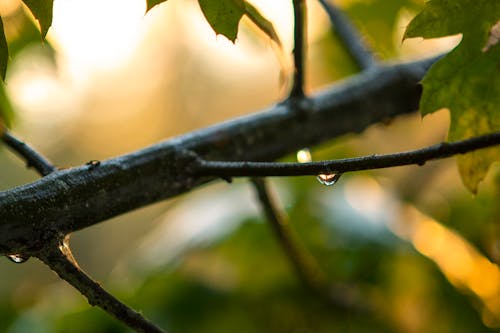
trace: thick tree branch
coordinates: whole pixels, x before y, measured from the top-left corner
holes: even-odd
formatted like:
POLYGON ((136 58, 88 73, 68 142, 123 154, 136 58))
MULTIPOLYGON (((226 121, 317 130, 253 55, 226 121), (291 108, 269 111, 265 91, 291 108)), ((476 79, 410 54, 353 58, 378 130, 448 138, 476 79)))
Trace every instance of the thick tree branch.
POLYGON ((238 161, 214 161, 198 160, 198 174, 225 177, 241 177, 288 176, 294 176, 328 174, 341 174, 346 172, 377 169, 408 165, 424 165, 427 161, 445 158, 458 154, 462 154, 500 144, 500 132, 493 133, 460 141, 449 143, 445 142, 417 150, 384 155, 375 155, 335 160, 301 163, 295 163, 287 162, 283 163, 238 161))
POLYGON ((378 61, 373 52, 364 42, 363 38, 345 14, 336 6, 331 1, 333 0, 319 0, 319 1, 325 10, 332 24, 335 28, 335 32, 352 58, 353 58, 359 67, 363 70, 371 68, 377 65, 378 61))
POLYGON ((115 216, 158 201, 184 193, 216 178, 195 176, 190 168, 194 162, 186 151, 191 150, 204 160, 223 160, 270 161, 294 152, 303 147, 314 145, 347 133, 359 132, 374 123, 402 114, 414 112, 418 107, 420 93, 419 82, 428 68, 437 58, 411 63, 380 67, 351 78, 310 97, 311 112, 301 113, 294 112, 287 103, 281 103, 262 112, 230 121, 184 135, 126 155, 104 161, 97 165, 87 165, 55 172, 35 182, 5 191, 0 192, 0 254, 21 253, 29 255, 43 248, 47 238, 52 233, 66 234, 98 223, 115 216))
POLYGON ((24 142, 18 139, 8 131, 6 129, 0 139, 11 149, 25 159, 28 167, 33 167, 40 175, 45 176, 57 170, 58 169, 43 156, 34 149, 28 145, 24 142))
POLYGON ((163 333, 164 331, 146 319, 140 314, 121 302, 112 295, 102 288, 102 286, 91 278, 77 266, 67 245, 63 243, 61 245, 43 249, 37 257, 52 269, 61 279, 65 280, 84 295, 92 306, 98 306, 137 332, 158 333, 163 333))

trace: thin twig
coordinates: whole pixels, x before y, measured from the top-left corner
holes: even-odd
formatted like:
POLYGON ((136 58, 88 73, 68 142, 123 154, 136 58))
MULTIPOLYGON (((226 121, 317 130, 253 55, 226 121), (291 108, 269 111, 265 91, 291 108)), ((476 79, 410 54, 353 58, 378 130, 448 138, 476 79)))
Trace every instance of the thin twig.
POLYGON ((120 321, 137 332, 141 332, 164 333, 164 331, 146 319, 140 314, 121 302, 112 295, 102 288, 100 284, 95 281, 79 268, 73 258, 69 249, 70 248, 63 244, 43 251, 37 257, 48 266, 62 278, 82 293, 88 300, 89 304, 100 307, 120 321))
POLYGON ((284 214, 280 212, 274 199, 271 194, 265 181, 263 178, 252 178, 251 180, 254 186, 258 198, 264 213, 277 239, 285 254, 294 268, 296 272, 306 287, 320 294, 324 294, 326 289, 325 277, 319 265, 311 254, 302 246, 284 214))
POLYGON ((377 66, 378 61, 373 52, 363 41, 363 38, 345 14, 336 6, 332 2, 332 0, 319 0, 319 1, 328 15, 331 22, 335 28, 335 32, 350 55, 362 70, 368 69, 377 66))
POLYGON ((462 154, 476 150, 489 147, 500 144, 500 132, 496 132, 489 134, 480 136, 460 141, 448 143, 445 142, 417 150, 384 155, 372 155, 368 156, 316 162, 302 163, 295 163, 287 162, 281 163, 269 162, 209 161, 198 159, 197 174, 202 175, 208 175, 224 177, 248 177, 313 175, 337 173, 385 168, 399 166, 416 164, 423 165, 430 160, 446 158, 458 154, 462 154))
POLYGON ((24 142, 18 139, 8 131, 6 129, 1 137, 2 141, 15 152, 25 159, 28 167, 33 167, 40 175, 45 176, 57 170, 57 168, 51 163, 42 155, 35 150, 24 142))
POLYGON ((290 98, 300 98, 304 97, 304 68, 305 46, 306 38, 305 34, 306 24, 306 5, 305 0, 293 0, 294 20, 294 47, 293 51, 294 63, 294 72, 293 85, 290 94, 290 98))

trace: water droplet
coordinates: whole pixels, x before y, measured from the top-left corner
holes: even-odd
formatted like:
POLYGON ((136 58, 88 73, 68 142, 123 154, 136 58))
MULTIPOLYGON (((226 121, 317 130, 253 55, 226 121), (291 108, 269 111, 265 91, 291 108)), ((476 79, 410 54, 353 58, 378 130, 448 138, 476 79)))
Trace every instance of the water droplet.
POLYGON ((98 160, 92 160, 86 163, 86 166, 87 164, 89 170, 91 170, 99 166, 101 162, 98 160))
POLYGON ((20 254, 10 254, 12 255, 7 255, 7 258, 13 262, 16 263, 22 263, 26 262, 29 258, 29 257, 30 256, 26 257, 20 254))
POLYGON ((338 174, 333 173, 331 174, 321 174, 317 176, 318 181, 322 184, 327 186, 331 186, 335 184, 339 180, 342 175, 342 173, 338 173, 338 174))
POLYGON ((311 162, 312 161, 312 157, 309 149, 308 148, 304 148, 304 149, 299 150, 296 155, 297 159, 298 162, 303 163, 311 162))

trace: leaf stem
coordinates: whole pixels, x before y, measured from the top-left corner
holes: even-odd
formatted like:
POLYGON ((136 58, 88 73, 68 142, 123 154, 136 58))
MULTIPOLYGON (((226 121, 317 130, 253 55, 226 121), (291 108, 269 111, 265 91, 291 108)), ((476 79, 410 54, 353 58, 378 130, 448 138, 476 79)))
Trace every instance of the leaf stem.
POLYGON ((294 47, 293 51, 294 65, 294 71, 293 84, 289 98, 301 98, 305 96, 304 91, 304 73, 306 33, 306 23, 307 9, 305 0, 293 0, 294 22, 294 47))

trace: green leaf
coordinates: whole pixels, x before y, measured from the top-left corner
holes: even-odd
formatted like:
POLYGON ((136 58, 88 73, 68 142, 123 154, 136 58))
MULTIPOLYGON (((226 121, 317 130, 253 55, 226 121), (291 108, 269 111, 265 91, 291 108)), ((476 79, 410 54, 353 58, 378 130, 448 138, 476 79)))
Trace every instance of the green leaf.
POLYGON ((245 13, 245 7, 244 0, 198 0, 201 9, 206 19, 216 34, 221 34, 225 36, 234 43, 235 41, 238 30, 239 21, 245 13))
POLYGON ((0 80, 0 133, 3 129, 3 125, 10 127, 13 116, 13 108, 6 91, 4 82, 0 80))
POLYGON ((267 35, 274 41, 275 41, 278 46, 281 46, 281 42, 276 31, 275 30, 273 24, 262 15, 257 8, 256 8, 251 4, 246 1, 244 2, 245 8, 245 13, 248 18, 267 35))
POLYGON ((281 47, 281 42, 274 28, 273 24, 262 15, 257 8, 256 8, 246 0, 198 0, 201 9, 206 19, 216 34, 221 34, 225 36, 234 43, 238 33, 238 28, 241 18, 245 15, 261 30, 281 47))
POLYGON ((42 36, 44 39, 52 23, 53 7, 53 0, 22 0, 30 10, 36 19, 39 21, 42 36))
MULTIPOLYGON (((437 63, 433 65, 423 80, 423 93, 420 104, 422 114, 428 114, 442 108, 449 108, 451 121, 448 136, 450 142, 500 130, 500 45, 489 41, 492 28, 500 19, 500 0, 432 0, 427 2, 422 12, 411 21, 405 33, 404 38, 418 37, 431 38, 446 36, 461 33, 463 37, 459 45, 437 63)), ((483 180, 491 163, 500 160, 500 147, 495 147, 460 156, 457 158, 459 170, 464 183, 471 192, 476 193, 479 181, 483 180)))
POLYGON ((0 16, 0 74, 3 81, 5 78, 7 68, 8 58, 8 47, 4 31, 2 18, 0 16))
POLYGON ((0 82, 0 132, 2 132, 5 124, 9 128, 11 120, 13 114, 12 107, 5 90, 4 81, 7 67, 8 57, 8 47, 5 36, 3 26, 3 22, 0 17, 0 72, 2 79, 0 82))
POLYGON ((146 1, 147 3, 147 10, 145 11, 148 11, 155 6, 164 2, 168 0, 148 0, 146 1))

